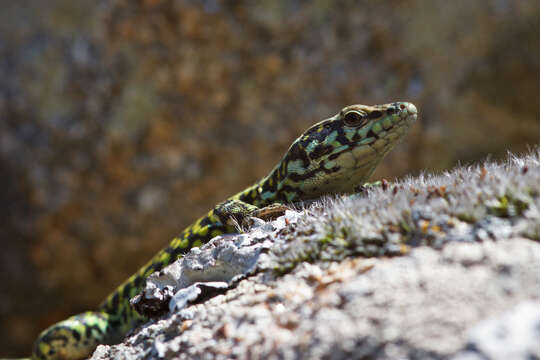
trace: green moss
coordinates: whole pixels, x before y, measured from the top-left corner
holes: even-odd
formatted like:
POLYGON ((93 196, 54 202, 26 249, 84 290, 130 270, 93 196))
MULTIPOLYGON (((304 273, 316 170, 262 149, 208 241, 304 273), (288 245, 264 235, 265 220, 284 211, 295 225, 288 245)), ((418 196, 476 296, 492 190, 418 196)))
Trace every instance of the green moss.
POLYGON ((511 195, 505 195, 500 197, 495 201, 493 201, 487 204, 488 213, 495 216, 508 218, 510 217, 521 216, 528 209, 529 205, 526 201, 512 197, 511 195))
POLYGON ((473 223, 477 221, 477 219, 474 215, 465 213, 459 213, 455 214, 456 218, 462 221, 469 223, 473 223))

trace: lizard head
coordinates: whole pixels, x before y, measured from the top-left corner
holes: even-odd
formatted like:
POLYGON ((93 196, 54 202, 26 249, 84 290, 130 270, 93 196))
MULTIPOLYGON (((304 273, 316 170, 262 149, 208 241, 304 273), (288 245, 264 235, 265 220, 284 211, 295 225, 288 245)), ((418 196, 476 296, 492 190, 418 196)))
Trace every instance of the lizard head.
POLYGON ((324 194, 352 192, 355 187, 366 182, 380 161, 404 136, 417 117, 417 109, 412 103, 396 102, 389 104, 371 106, 361 105, 351 105, 344 108, 337 114, 310 127, 292 144, 280 163, 269 176, 275 184, 276 198, 291 202, 314 198, 324 194))

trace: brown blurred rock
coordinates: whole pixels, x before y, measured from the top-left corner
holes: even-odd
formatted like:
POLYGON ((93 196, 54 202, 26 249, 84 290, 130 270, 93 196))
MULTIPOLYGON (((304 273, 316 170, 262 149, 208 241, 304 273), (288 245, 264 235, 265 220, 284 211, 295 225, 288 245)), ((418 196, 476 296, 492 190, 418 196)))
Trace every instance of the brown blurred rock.
POLYGON ((520 151, 540 140, 538 100, 540 71, 539 45, 540 3, 533 0, 457 2, 418 0, 411 1, 311 2, 283 1, 241 2, 149 0, 51 1, 26 0, 3 4, 0 19, 0 198, 3 202, 1 269, 3 289, 0 295, 0 344, 6 355, 24 355, 38 332, 51 323, 93 306, 187 224, 216 203, 261 177, 273 166, 300 131, 351 103, 381 103, 396 100, 414 101, 420 111, 420 120, 406 141, 393 151, 374 177, 391 177, 425 169, 445 170, 459 161, 474 161, 489 155, 504 157, 507 150, 520 151))

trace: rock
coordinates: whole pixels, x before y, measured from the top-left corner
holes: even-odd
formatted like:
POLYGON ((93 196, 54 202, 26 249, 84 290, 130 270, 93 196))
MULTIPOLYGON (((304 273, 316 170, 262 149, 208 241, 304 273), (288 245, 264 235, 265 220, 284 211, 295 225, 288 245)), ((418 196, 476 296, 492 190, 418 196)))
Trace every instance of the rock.
POLYGON ((490 359, 495 360, 518 359, 533 359, 540 358, 540 302, 536 301, 526 301, 516 305, 514 308, 504 313, 485 320, 474 326, 469 332, 467 339, 467 344, 464 351, 451 359, 456 360, 490 359))
POLYGON ((174 287, 175 295, 169 305, 169 312, 153 319, 117 345, 99 347, 92 360, 153 358, 172 359, 284 358, 299 359, 441 359, 466 360, 531 359, 539 356, 540 296, 540 219, 538 197, 540 186, 540 154, 538 150, 522 158, 513 158, 503 164, 486 163, 477 169, 459 168, 444 176, 410 178, 394 185, 403 189, 396 193, 380 188, 372 188, 361 196, 323 199, 300 213, 290 212, 270 223, 257 222, 252 230, 243 234, 216 238, 164 270, 164 274, 151 276, 145 295, 151 298, 157 288, 174 287), (370 258, 363 256, 367 245, 374 255, 370 258), (399 252, 392 250, 400 245, 407 250, 399 252))

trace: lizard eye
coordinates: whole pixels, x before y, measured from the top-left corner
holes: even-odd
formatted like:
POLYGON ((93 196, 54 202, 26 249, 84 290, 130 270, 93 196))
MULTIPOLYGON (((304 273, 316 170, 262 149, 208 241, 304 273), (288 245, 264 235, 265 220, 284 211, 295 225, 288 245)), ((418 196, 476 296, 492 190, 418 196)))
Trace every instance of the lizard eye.
POLYGON ((363 125, 364 125, 367 120, 367 118, 366 114, 356 111, 349 111, 343 115, 343 120, 345 125, 349 126, 356 127, 363 125))

